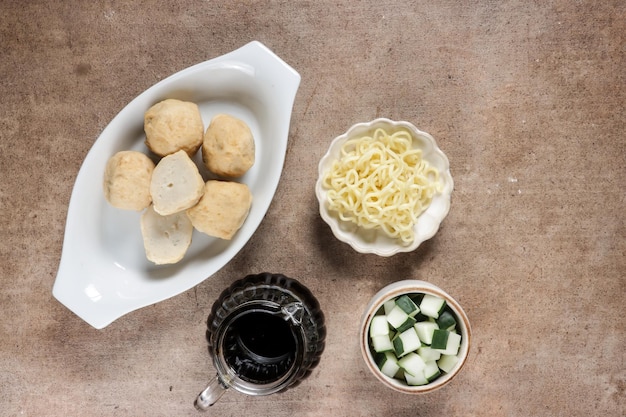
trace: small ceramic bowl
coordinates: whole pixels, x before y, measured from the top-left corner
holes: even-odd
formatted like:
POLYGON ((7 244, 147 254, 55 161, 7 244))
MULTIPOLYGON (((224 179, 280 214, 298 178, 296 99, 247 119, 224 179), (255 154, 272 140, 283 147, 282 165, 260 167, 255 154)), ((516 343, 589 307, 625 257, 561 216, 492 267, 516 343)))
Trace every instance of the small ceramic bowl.
POLYGON ((404 280, 390 284, 379 291, 370 301, 362 317, 360 328, 360 345, 363 358, 367 366, 374 376, 387 387, 406 394, 419 394, 431 392, 449 383, 460 371, 467 359, 471 343, 471 329, 467 315, 455 299, 438 287, 428 282, 417 280, 404 280), (411 386, 401 379, 391 378, 382 373, 376 364, 374 353, 370 347, 369 336, 369 330, 372 319, 388 300, 396 298, 404 294, 413 294, 415 293, 430 294, 443 298, 457 320, 456 330, 461 336, 461 344, 457 355, 458 361, 448 373, 442 372, 440 376, 427 384, 411 386))
POLYGON ((451 193, 453 189, 453 182, 447 157, 438 147, 433 137, 429 134, 418 129, 411 123, 404 121, 394 121, 384 118, 380 118, 367 123, 359 123, 354 125, 345 133, 335 138, 332 142, 326 154, 321 158, 318 168, 318 179, 316 183, 316 194, 319 204, 319 209, 321 217, 330 227, 335 237, 348 244, 356 251, 362 253, 371 253, 381 256, 390 256, 400 252, 409 252, 415 250, 420 244, 434 235, 449 212, 451 193), (413 136, 413 146, 422 149, 423 157, 428 163, 439 171, 442 188, 440 193, 434 196, 430 205, 419 217, 414 227, 415 239, 409 244, 402 244, 399 239, 390 238, 381 231, 374 229, 367 230, 358 226, 354 223, 341 220, 335 211, 329 210, 327 200, 327 191, 322 184, 322 179, 325 173, 331 168, 334 161, 339 159, 342 146, 350 139, 372 134, 377 128, 382 128, 390 134, 400 130, 406 130, 413 136))

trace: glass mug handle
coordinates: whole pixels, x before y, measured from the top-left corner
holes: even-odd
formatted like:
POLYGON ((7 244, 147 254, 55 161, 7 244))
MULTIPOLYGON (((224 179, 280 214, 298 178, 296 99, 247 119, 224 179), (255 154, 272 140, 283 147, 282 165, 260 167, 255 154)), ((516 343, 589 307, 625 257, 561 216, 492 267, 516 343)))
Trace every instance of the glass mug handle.
POLYGON ((216 375, 208 384, 208 385, 197 397, 194 404, 196 409, 200 411, 204 411, 216 403, 222 396, 228 388, 228 385, 224 382, 222 380, 220 376, 216 374, 216 375))
MULTIPOLYGON (((227 382, 223 381, 221 375, 218 374, 209 382, 207 386, 197 397, 194 404, 196 408, 201 411, 204 411, 216 403, 222 396, 229 386, 227 382)), ((284 320, 292 323, 292 324, 300 327, 304 310, 304 306, 299 302, 293 302, 282 307, 276 305, 277 310, 273 313, 275 314, 282 315, 284 320)))

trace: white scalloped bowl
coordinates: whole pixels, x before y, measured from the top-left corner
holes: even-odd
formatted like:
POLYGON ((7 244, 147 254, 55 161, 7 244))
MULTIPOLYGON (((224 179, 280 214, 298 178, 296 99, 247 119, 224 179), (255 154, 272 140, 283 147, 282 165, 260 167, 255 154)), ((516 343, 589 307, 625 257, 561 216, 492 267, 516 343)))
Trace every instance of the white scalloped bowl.
POLYGON ((318 168, 318 179, 316 183, 316 194, 319 204, 319 209, 321 217, 330 227, 335 237, 341 241, 347 243, 356 251, 360 253, 370 253, 386 257, 397 253, 413 251, 423 242, 434 236, 449 211, 451 195, 453 188, 453 181, 450 171, 448 158, 437 145, 435 139, 429 134, 420 130, 407 121, 394 121, 384 118, 380 118, 367 123, 359 123, 354 125, 345 133, 335 138, 332 142, 326 154, 321 158, 318 168), (405 245, 398 240, 386 236, 384 232, 373 229, 367 230, 358 226, 354 223, 340 220, 337 213, 328 209, 327 198, 327 191, 322 184, 322 178, 325 173, 339 157, 341 148, 346 141, 353 138, 372 134, 377 128, 382 128, 390 134, 401 129, 407 130, 412 134, 414 146, 419 147, 423 152, 423 158, 439 171, 442 184, 441 193, 435 195, 427 210, 422 213, 414 226, 415 238, 411 244, 405 245))
POLYGON ((368 368, 375 377, 384 385, 396 391, 407 394, 424 394, 432 392, 447 385, 451 380, 457 376, 467 361, 471 345, 471 326, 467 315, 459 303, 445 291, 433 284, 425 281, 409 279, 395 282, 384 287, 374 295, 368 304, 361 319, 359 342, 362 356, 368 368), (382 373, 378 367, 373 353, 370 348, 369 339, 369 330, 372 319, 383 306, 386 301, 403 295, 413 293, 431 294, 443 298, 457 320, 457 330, 462 337, 460 348, 457 355, 459 359, 455 366, 448 373, 444 373, 428 384, 416 386, 410 386, 403 381, 395 378, 391 378, 382 373))

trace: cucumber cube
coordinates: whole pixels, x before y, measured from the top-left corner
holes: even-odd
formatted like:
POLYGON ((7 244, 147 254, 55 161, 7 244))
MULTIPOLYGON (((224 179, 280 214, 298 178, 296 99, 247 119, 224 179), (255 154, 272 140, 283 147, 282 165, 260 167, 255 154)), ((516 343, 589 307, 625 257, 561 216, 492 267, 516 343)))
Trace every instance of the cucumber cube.
POLYGON ((392 299, 387 301, 383 304, 383 307, 385 315, 388 315, 395 306, 395 301, 396 300, 392 299))
POLYGON ((395 305, 390 312, 386 316, 389 323, 393 328, 398 329, 406 322, 409 317, 409 315, 397 305, 395 305))
POLYGON ((426 364, 420 356, 413 352, 411 352, 402 358, 398 360, 398 365, 407 373, 415 377, 423 373, 426 364))
POLYGON ((420 312, 419 308, 408 295, 403 295, 396 299, 395 303, 399 307, 406 313, 410 316, 413 317, 420 312))
POLYGON ((394 351, 394 346, 391 341, 388 335, 379 335, 371 338, 372 342, 372 346, 375 352, 379 352, 394 351))
POLYGON ((386 316, 383 315, 373 316, 370 326, 370 337, 382 335, 389 335, 389 327, 386 316))
POLYGON ((424 322, 419 322, 414 325, 419 338, 423 344, 431 345, 434 331, 440 328, 437 323, 428 321, 422 321, 424 322))
POLYGON ((435 379, 442 374, 441 373, 441 372, 438 365, 436 361, 429 361, 425 363, 424 371, 424 375, 429 382, 433 381, 435 379))
POLYGON ((439 360, 441 356, 441 352, 438 351, 428 346, 420 346, 422 347, 418 348, 417 352, 422 358, 425 362, 434 361, 435 361, 439 360))
POLYGON ((451 312, 444 310, 439 316, 436 321, 439 326, 440 329, 449 330, 453 330, 456 326, 456 320, 451 312))
POLYGON ((392 341, 394 351, 397 357, 400 358, 408 353, 416 351, 421 345, 421 343, 413 326, 405 331, 396 335, 392 341))
POLYGON ((425 376, 423 372, 419 373, 416 377, 406 372, 404 374, 407 384, 410 385, 414 386, 425 385, 429 382, 427 378, 425 376))
POLYGON ((458 362, 459 358, 455 355, 442 355, 440 359, 437 362, 439 368, 443 371, 447 373, 449 373, 454 367, 458 362))
POLYGON ((429 294, 425 294, 421 302, 419 307, 422 313, 423 314, 429 317, 438 318, 440 313, 443 311, 446 305, 445 301, 443 298, 429 294))
POLYGON ((444 355, 454 355, 458 354, 461 342, 461 335, 453 332, 449 332, 448 335, 445 346, 444 348, 436 348, 432 345, 430 346, 440 351, 444 355))
POLYGON ((383 374, 391 378, 393 378, 400 368, 397 358, 390 352, 386 352, 384 353, 378 354, 376 358, 376 362, 379 368, 383 374))
POLYGON ((416 320, 413 317, 409 316, 408 316, 406 321, 402 324, 396 329, 398 332, 402 332, 412 327, 416 324, 416 320))
POLYGON ((431 348, 435 349, 442 350, 446 349, 447 345, 447 341, 450 334, 450 332, 446 330, 437 329, 433 331, 432 341, 431 344, 431 348))

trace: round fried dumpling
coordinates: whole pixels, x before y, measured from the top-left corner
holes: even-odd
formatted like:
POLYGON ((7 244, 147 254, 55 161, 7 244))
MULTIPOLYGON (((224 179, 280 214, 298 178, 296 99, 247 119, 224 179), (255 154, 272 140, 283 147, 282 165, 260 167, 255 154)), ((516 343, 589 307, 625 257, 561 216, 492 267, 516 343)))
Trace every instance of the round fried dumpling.
POLYGON ((111 157, 107 162, 105 169, 103 183, 104 194, 106 199, 112 206, 122 209, 139 211, 144 209, 149 206, 151 202, 150 185, 152 174, 155 166, 152 160, 146 155, 137 151, 120 151, 111 157))
POLYGON ((204 135, 202 147, 202 158, 205 165, 210 171, 219 176, 234 178, 244 175, 253 165, 255 161, 255 142, 251 131, 248 125, 242 120, 226 114, 218 114, 212 120, 204 135))
POLYGON ((158 265, 176 263, 182 259, 187 251, 192 241, 193 227, 185 212, 180 212, 169 215, 163 216, 154 211, 153 206, 151 206, 141 215, 141 229, 145 252, 148 260, 158 265))
POLYGON ((160 156, 165 156, 183 150, 192 157, 198 150, 203 143, 204 124, 197 104, 174 99, 166 99, 152 106, 144 115, 144 129, 146 136, 145 144, 151 151, 160 156))
POLYGON ((230 240, 241 227, 248 215, 252 201, 252 195, 247 185, 235 182, 214 180, 210 180, 205 183, 204 193, 198 204, 187 210, 187 214, 195 229, 210 236, 230 240))

